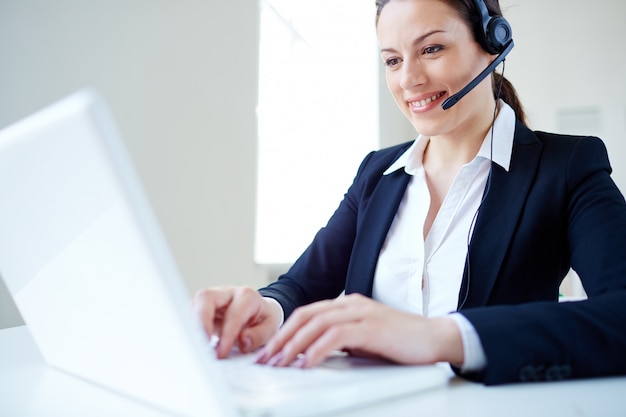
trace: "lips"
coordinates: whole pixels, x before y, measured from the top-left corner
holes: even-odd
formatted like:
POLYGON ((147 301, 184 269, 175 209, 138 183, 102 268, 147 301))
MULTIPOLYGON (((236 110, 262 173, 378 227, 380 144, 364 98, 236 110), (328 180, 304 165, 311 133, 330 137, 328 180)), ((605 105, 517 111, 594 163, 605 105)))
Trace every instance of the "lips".
POLYGON ((442 97, 445 93, 446 92, 440 92, 424 99, 418 100, 408 101, 409 106, 414 109, 418 109, 422 108, 426 106, 432 102, 442 97))

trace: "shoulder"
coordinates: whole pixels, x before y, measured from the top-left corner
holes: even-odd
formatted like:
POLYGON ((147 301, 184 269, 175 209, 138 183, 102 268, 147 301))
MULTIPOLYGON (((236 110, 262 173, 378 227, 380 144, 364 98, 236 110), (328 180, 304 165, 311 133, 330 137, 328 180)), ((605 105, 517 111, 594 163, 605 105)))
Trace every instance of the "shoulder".
POLYGON ((537 145, 542 146, 542 159, 554 161, 561 160, 570 165, 574 163, 608 165, 608 155, 606 146, 600 137, 562 134, 541 131, 532 131, 527 127, 518 122, 515 133, 514 146, 537 145))
POLYGON ((534 133, 542 143, 552 146, 566 148, 587 147, 591 149, 606 150, 606 147, 602 139, 592 136, 587 136, 571 135, 551 133, 542 131, 535 131, 534 133))
POLYGON ((602 139, 592 136, 571 135, 547 132, 539 130, 532 131, 527 127, 518 122, 515 132, 515 145, 525 145, 540 144, 545 146, 563 151, 568 150, 574 151, 578 148, 583 148, 606 154, 606 147, 602 139))
POLYGON ((402 155, 407 151, 414 141, 409 141, 404 143, 385 148, 369 153, 363 160, 359 169, 359 173, 376 173, 382 175, 382 173, 402 155))

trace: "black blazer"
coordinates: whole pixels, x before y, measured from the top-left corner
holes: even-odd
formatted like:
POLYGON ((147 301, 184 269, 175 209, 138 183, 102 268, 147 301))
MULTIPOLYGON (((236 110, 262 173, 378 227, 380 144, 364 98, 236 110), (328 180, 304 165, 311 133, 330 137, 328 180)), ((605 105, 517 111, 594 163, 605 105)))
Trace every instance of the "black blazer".
MULTIPOLYGON (((531 131, 518 122, 515 133, 511 164, 508 172, 492 162, 491 186, 479 213, 469 249, 469 272, 466 266, 459 296, 459 311, 467 317, 477 331, 486 354, 488 364, 483 372, 463 376, 489 384, 626 374, 626 202, 610 177, 611 170, 605 146, 599 138, 566 136, 531 131), (558 289, 570 266, 579 274, 589 299, 581 302, 558 303, 558 289)), ((338 296, 343 291, 371 296, 375 268, 379 253, 410 178, 402 169, 385 176, 381 175, 412 143, 407 143, 368 154, 362 163, 352 185, 326 226, 317 233, 312 243, 286 274, 260 292, 278 300, 288 316, 297 306, 338 296)))

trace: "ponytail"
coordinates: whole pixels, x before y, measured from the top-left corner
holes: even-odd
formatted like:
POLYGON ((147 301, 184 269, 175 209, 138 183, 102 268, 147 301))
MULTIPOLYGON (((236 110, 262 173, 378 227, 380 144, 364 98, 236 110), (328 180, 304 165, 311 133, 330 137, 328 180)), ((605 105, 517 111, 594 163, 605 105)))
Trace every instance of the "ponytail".
POLYGON ((493 72, 492 83, 494 95, 497 99, 498 90, 502 81, 502 84, 499 97, 510 106, 511 106, 515 113, 516 117, 523 125, 527 126, 526 114, 525 113, 521 102, 514 87, 507 79, 497 72, 493 72))

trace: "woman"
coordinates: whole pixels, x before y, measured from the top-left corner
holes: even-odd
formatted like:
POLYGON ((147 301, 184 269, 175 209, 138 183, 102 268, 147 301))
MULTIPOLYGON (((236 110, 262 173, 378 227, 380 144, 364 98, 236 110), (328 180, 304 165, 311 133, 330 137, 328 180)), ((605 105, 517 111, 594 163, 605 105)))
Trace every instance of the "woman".
MULTIPOLYGON (((598 138, 572 137, 529 131, 512 85, 495 73, 481 82, 451 108, 444 110, 441 105, 495 60, 497 52, 484 39, 482 0, 386 0, 377 2, 377 34, 390 92, 420 135, 415 141, 367 155, 339 208, 290 270, 261 291, 226 287, 201 290, 193 301, 208 334, 219 334, 218 357, 226 357, 235 344, 245 353, 264 345, 258 354, 258 362, 276 366, 316 366, 334 350, 384 357, 395 362, 415 364, 447 361, 462 376, 489 384, 523 381, 626 374, 626 203, 610 177, 610 167, 604 145, 598 138), (558 287, 571 266, 580 275, 589 300, 558 304, 558 287), (344 289, 347 296, 336 298, 344 289)), ((502 16, 497 0, 487 0, 488 15, 502 16)))

